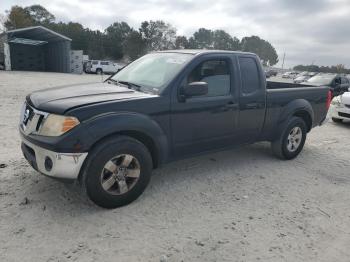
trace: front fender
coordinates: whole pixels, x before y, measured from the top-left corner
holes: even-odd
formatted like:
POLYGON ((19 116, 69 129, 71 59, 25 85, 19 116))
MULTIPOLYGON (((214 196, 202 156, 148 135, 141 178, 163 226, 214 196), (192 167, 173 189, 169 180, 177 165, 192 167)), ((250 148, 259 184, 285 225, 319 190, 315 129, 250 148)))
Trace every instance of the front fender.
POLYGON ((157 151, 159 157, 159 161, 161 164, 165 160, 169 153, 169 149, 167 137, 166 135, 158 123, 148 116, 142 114, 131 112, 119 112, 117 113, 109 113, 96 116, 90 119, 84 123, 85 128, 90 135, 91 139, 86 146, 90 148, 100 140, 111 135, 122 132, 137 132, 142 134, 152 139, 157 151))

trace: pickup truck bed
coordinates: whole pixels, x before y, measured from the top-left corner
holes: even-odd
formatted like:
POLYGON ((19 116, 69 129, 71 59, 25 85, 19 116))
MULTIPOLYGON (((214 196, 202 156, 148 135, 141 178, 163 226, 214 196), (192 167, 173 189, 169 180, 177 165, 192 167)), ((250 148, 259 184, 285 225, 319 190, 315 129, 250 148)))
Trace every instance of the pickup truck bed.
POLYGON ((266 113, 264 128, 262 134, 262 140, 266 140, 271 141, 277 136, 279 131, 276 127, 281 119, 289 117, 283 112, 288 112, 290 108, 295 108, 299 113, 304 112, 305 113, 303 118, 309 131, 314 127, 323 123, 327 113, 327 109, 321 101, 323 97, 327 97, 329 91, 329 87, 315 87, 292 83, 274 82, 267 81, 266 99, 268 107, 266 113), (308 101, 308 104, 303 102, 308 101))

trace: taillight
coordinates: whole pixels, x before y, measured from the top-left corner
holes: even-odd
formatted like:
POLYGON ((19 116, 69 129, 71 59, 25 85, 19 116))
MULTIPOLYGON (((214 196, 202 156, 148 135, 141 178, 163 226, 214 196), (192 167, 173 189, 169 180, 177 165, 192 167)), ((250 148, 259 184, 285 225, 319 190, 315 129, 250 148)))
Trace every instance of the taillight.
POLYGON ((329 109, 331 104, 332 98, 332 93, 329 89, 327 96, 326 106, 327 110, 329 109))

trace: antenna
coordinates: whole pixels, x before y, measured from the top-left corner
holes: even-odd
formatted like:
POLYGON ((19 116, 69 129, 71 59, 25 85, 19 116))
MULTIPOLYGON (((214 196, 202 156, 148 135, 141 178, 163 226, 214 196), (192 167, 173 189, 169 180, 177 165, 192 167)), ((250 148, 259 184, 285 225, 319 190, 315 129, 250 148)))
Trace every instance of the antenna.
POLYGON ((282 71, 284 68, 285 56, 286 56, 285 51, 283 55, 282 66, 282 71))

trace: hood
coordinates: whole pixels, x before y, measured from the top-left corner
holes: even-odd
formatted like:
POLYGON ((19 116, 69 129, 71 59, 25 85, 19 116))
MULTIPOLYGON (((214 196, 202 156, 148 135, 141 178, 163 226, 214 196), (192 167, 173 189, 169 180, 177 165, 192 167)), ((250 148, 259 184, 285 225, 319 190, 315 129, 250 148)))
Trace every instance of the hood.
POLYGON ((91 83, 87 84, 82 84, 46 89, 34 92, 27 97, 27 101, 33 106, 39 110, 46 112, 59 114, 63 114, 68 110, 81 106, 98 103, 116 100, 127 100, 148 97, 153 97, 153 95, 148 94, 112 84, 104 83, 91 83))

